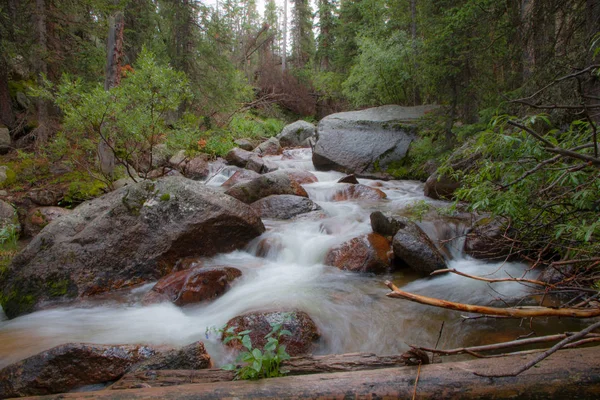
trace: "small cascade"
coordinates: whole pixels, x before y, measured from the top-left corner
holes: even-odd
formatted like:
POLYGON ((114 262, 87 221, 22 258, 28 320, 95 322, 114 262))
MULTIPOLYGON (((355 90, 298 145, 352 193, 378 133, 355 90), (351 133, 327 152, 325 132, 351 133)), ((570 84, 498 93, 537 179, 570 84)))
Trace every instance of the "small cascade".
MULTIPOLYGON (((457 313, 386 297, 385 280, 393 280, 400 288, 433 297, 483 304, 493 303, 500 294, 512 298, 524 295, 527 287, 503 285, 491 289, 489 285, 450 274, 433 278, 421 276, 409 270, 394 271, 383 275, 357 274, 323 264, 329 249, 353 238, 371 232, 370 215, 375 210, 393 214, 402 214, 402 210, 418 201, 424 200, 433 205, 446 205, 424 198, 422 183, 413 181, 382 181, 359 179, 361 185, 380 190, 386 195, 386 199, 335 198, 340 191, 347 190, 349 184, 336 183, 344 173, 315 171, 311 161, 311 149, 291 149, 282 155, 265 157, 282 169, 301 169, 311 171, 319 182, 303 185, 311 199, 322 208, 324 212, 283 221, 264 219, 266 232, 251 242, 246 249, 203 260, 206 265, 222 265, 238 268, 242 273, 228 292, 210 302, 178 307, 171 304, 144 306, 140 300, 151 284, 122 295, 116 293, 112 299, 91 300, 85 304, 37 312, 8 321, 0 321, 0 367, 58 344, 68 342, 123 343, 144 343, 180 346, 202 339, 217 365, 228 362, 231 355, 224 350, 214 330, 223 326, 229 319, 246 312, 282 309, 298 309, 307 312, 316 323, 322 335, 316 352, 320 354, 358 352, 362 351, 383 354, 401 353, 408 348, 408 344, 435 345, 442 321, 445 325, 441 348, 486 342, 501 329, 519 335, 529 330, 504 319, 488 323, 468 324, 457 313)), ((462 242, 466 227, 460 220, 426 216, 419 224, 431 238, 443 241, 449 266, 471 274, 495 276, 520 275, 525 267, 517 263, 485 263, 467 258, 462 253, 462 242)), ((206 185, 218 187, 238 169, 227 166, 210 172, 206 185)))

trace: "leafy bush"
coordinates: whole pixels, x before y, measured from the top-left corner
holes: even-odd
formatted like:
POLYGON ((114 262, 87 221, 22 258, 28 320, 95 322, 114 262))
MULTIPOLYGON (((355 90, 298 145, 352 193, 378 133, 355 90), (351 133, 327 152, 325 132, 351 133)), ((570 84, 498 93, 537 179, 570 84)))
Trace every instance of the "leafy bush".
POLYGON ((234 326, 225 331, 225 337, 224 344, 232 340, 239 340, 245 349, 237 357, 236 362, 244 363, 243 365, 231 364, 224 365, 222 369, 235 371, 236 375, 236 379, 251 380, 266 378, 279 377, 285 375, 287 372, 281 369, 281 362, 290 358, 289 354, 286 351, 285 345, 280 344, 281 337, 285 335, 291 335, 291 332, 282 328, 285 321, 278 323, 271 323, 272 330, 264 337, 268 340, 263 349, 253 348, 249 334, 250 330, 243 331, 236 334, 234 332, 234 326))

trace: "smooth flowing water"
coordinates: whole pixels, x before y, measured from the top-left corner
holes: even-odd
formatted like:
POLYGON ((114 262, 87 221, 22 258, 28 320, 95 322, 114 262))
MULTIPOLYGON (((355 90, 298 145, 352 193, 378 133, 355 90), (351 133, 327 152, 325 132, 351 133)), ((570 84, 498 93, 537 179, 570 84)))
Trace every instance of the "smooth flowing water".
MULTIPOLYGON (((328 248, 362 234, 371 232, 369 216, 373 210, 396 213, 419 200, 425 200, 421 182, 359 180, 363 184, 376 186, 387 194, 387 199, 376 201, 351 201, 333 202, 332 197, 345 186, 336 183, 342 173, 313 171, 310 149, 288 150, 285 156, 269 157, 282 168, 298 168, 312 171, 320 181, 304 186, 312 200, 318 203, 328 215, 323 219, 300 218, 289 221, 264 220, 267 231, 244 249, 209 259, 206 264, 234 266, 244 273, 223 296, 211 302, 181 308, 171 304, 141 306, 140 299, 152 284, 104 298, 88 300, 75 306, 51 309, 0 322, 0 367, 62 343, 79 342, 111 344, 134 343, 180 346, 202 339, 217 365, 229 360, 232 355, 223 349, 215 329, 221 327, 231 318, 246 312, 282 309, 297 309, 305 311, 313 318, 322 335, 315 352, 319 354, 357 352, 388 354, 403 352, 411 344, 434 347, 444 322, 439 348, 445 348, 514 339, 530 332, 530 324, 512 320, 466 320, 459 313, 425 306, 384 296, 390 291, 383 283, 387 278, 405 290, 433 297, 476 304, 498 304, 497 299, 518 299, 529 289, 521 285, 509 283, 491 285, 450 274, 431 278, 424 278, 408 270, 382 275, 356 274, 322 264, 328 248), (259 243, 266 240, 270 245, 267 253, 259 243)), ((517 263, 485 263, 462 256, 460 239, 448 241, 449 267, 468 273, 493 277, 521 276, 527 267, 517 263)), ((437 221, 422 221, 421 226, 433 239, 458 236, 465 230, 460 224, 437 221)), ((226 168, 206 182, 210 186, 219 187, 233 172, 226 168)), ((550 329, 545 320, 539 320, 533 329, 565 330, 560 321, 550 329)), ((436 205, 444 203, 426 200, 436 205)))

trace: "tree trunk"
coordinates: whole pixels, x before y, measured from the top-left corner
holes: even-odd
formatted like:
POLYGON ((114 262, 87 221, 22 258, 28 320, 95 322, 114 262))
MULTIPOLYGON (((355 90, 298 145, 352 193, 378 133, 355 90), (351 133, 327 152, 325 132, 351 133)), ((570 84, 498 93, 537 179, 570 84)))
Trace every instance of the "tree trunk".
POLYGON ((540 1, 538 0, 522 0, 521 4, 520 17, 521 22, 520 24, 521 28, 520 30, 522 37, 522 73, 523 80, 526 81, 530 78, 533 73, 534 65, 535 61, 534 56, 533 31, 532 16, 534 1, 540 1))
MULTIPOLYGON (((354 353, 335 355, 294 357, 287 361, 282 362, 282 368, 288 371, 288 376, 338 372, 343 372, 396 367, 405 365, 403 357, 399 355, 389 356, 379 356, 367 353, 354 353)), ((144 387, 157 387, 172 386, 193 383, 204 383, 233 381, 235 375, 233 371, 227 371, 220 369, 206 369, 202 370, 161 370, 139 371, 128 373, 109 388, 114 390, 144 387)))
MULTIPOLYGON (((48 46, 47 45, 47 13, 45 0, 36 0, 36 23, 37 43, 38 49, 35 60, 38 86, 42 86, 44 79, 48 72, 47 59, 48 46)), ((38 125, 36 131, 36 145, 39 146, 47 143, 49 132, 49 107, 48 102, 44 99, 38 97, 37 104, 37 113, 38 125)))
POLYGON ((3 56, 4 55, 0 55, 0 123, 8 127, 11 132, 14 128, 15 119, 13 111, 9 92, 8 81, 8 68, 5 60, 3 56))
POLYGON ((286 64, 287 44, 287 34, 288 30, 287 26, 288 0, 284 0, 284 9, 283 28, 283 32, 282 53, 282 72, 285 72, 286 68, 286 64))
POLYGON ((551 398, 596 399, 600 397, 600 347, 586 349, 564 350, 539 363, 536 368, 532 368, 515 377, 497 378, 486 378, 478 376, 473 373, 499 373, 505 370, 510 370, 532 359, 536 355, 517 356, 405 367, 264 379, 259 381, 244 381, 189 384, 173 387, 162 387, 121 390, 108 390, 80 393, 69 393, 43 397, 49 399, 85 398, 90 399, 213 399, 236 398, 287 399, 339 399, 352 398, 371 399, 378 398, 401 399, 493 399, 506 398, 533 399, 551 398))

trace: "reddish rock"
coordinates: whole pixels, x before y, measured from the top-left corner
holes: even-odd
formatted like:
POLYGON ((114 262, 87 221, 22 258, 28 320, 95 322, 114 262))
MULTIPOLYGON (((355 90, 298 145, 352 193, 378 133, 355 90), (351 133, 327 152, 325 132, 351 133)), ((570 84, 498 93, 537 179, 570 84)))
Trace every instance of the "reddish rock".
POLYGON ((237 166, 243 168, 245 167, 249 160, 255 153, 245 150, 238 148, 234 148, 229 151, 225 157, 225 159, 228 163, 228 164, 237 166))
MULTIPOLYGON (((317 327, 307 313, 300 311, 292 311, 288 312, 278 311, 276 312, 255 312, 236 317, 227 322, 225 327, 225 331, 232 327, 234 328, 233 332, 238 333, 245 330, 251 330, 249 334, 253 347, 262 349, 267 342, 266 336, 273 330, 271 324, 283 323, 283 329, 291 332, 291 335, 285 335, 280 337, 280 343, 286 345, 286 350, 289 355, 294 356, 311 353, 314 346, 314 342, 320 337, 317 327)), ((241 342, 237 340, 231 340, 226 345, 235 349, 240 350, 243 348, 241 342)))
POLYGON ((378 189, 370 187, 365 185, 359 184, 344 184, 343 188, 334 195, 333 201, 338 201, 357 200, 361 199, 366 200, 378 200, 386 198, 387 196, 384 192, 378 189))
POLYGON ((282 153, 282 149, 278 139, 273 137, 262 143, 252 151, 261 155, 261 156, 268 155, 277 155, 282 153))
POLYGON ((137 345, 112 345, 78 344, 71 343, 58 346, 6 367, 0 371, 0 398, 27 396, 35 396, 66 392, 85 385, 96 384, 113 381, 122 376, 133 365, 155 355, 155 350, 149 347, 137 345))
POLYGON ((168 300, 180 306, 199 302, 212 299, 221 295, 227 291, 230 286, 230 282, 242 274, 237 268, 218 266, 216 267, 203 267, 180 271, 171 274, 161 279, 143 299, 143 304, 149 304, 163 300, 168 300))
POLYGON ((359 183, 355 175, 353 174, 349 175, 348 175, 341 178, 336 182, 341 183, 359 184, 359 183))
POLYGON ((27 214, 24 225, 24 234, 32 237, 36 235, 47 225, 53 221, 63 216, 71 213, 73 211, 60 207, 38 207, 30 210, 27 214))
POLYGON ((228 188, 233 186, 238 183, 251 181, 261 175, 257 172, 246 169, 242 169, 237 171, 226 181, 222 185, 222 187, 228 188))
POLYGON ((301 170, 288 170, 286 172, 288 176, 301 184, 306 184, 318 182, 318 180, 316 176, 310 172, 309 171, 301 170))
POLYGON ((247 182, 241 182, 229 188, 225 193, 247 204, 252 203, 267 196, 281 194, 287 194, 308 197, 307 193, 301 185, 303 183, 295 178, 303 180, 309 177, 305 174, 289 173, 285 171, 277 171, 268 173, 247 182))
POLYGON ((204 179, 208 176, 210 172, 209 168, 208 157, 206 154, 201 154, 188 161, 185 167, 185 176, 190 179, 196 180, 200 180, 204 179))
POLYGON ((343 270, 348 270, 357 272, 378 273, 384 272, 389 268, 391 261, 391 243, 384 237, 376 233, 372 233, 367 235, 363 235, 346 242, 329 250, 325 258, 324 264, 334 266, 343 270))

